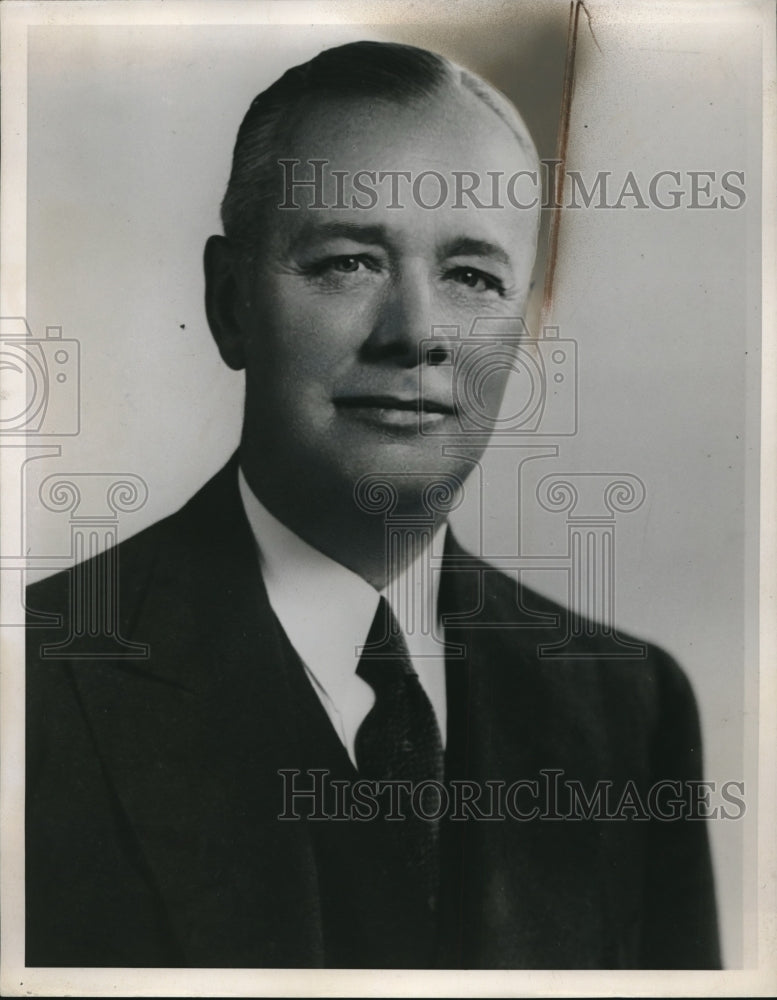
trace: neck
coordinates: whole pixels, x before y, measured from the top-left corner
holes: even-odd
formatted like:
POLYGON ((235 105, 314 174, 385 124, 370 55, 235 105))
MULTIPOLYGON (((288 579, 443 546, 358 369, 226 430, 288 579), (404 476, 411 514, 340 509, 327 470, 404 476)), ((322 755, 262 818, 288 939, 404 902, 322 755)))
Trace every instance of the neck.
POLYGON ((246 481, 254 494, 273 516, 310 545, 360 576, 377 590, 383 590, 391 580, 431 545, 432 539, 445 522, 443 514, 431 515, 418 496, 391 494, 392 486, 387 478, 386 491, 375 490, 374 507, 390 495, 396 502, 388 517, 379 510, 369 510, 355 501, 352 491, 311 491, 310 482, 293 488, 280 477, 267 474, 265 466, 254 463, 241 451, 240 462, 246 481))

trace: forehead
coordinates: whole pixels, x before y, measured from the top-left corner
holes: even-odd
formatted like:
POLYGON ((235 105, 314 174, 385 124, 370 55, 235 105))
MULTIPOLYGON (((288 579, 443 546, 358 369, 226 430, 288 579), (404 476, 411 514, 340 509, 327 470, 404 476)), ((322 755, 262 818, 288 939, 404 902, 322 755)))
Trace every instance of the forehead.
POLYGON ((436 93, 404 102, 378 98, 344 97, 325 97, 313 99, 298 110, 284 145, 289 157, 327 159, 333 168, 403 170, 426 163, 461 171, 514 170, 534 168, 533 156, 499 115, 471 91, 450 86, 436 93))
MULTIPOLYGON (((316 99, 301 110, 278 154, 278 190, 285 192, 286 201, 299 205, 299 211, 286 210, 275 213, 275 228, 285 232, 316 229, 333 221, 360 224, 380 224, 391 230, 409 229, 418 234, 438 233, 449 236, 456 229, 483 235, 499 230, 507 240, 536 229, 537 211, 517 208, 504 195, 511 178, 522 172, 537 172, 534 156, 496 112, 469 91, 448 89, 405 104, 368 98, 316 99), (318 186, 303 183, 317 179, 318 186), (463 191, 474 191, 474 198, 463 191)), ((524 198, 528 186, 515 189, 524 198)))

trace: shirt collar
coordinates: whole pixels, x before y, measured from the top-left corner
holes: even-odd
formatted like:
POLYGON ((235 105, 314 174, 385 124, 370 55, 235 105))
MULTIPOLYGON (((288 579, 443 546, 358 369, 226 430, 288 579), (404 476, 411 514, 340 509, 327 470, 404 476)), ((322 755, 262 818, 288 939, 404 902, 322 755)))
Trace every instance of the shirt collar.
MULTIPOLYGON (((308 544, 271 514, 252 492, 240 468, 239 489, 248 520, 257 543, 262 574, 271 606, 295 649, 318 683, 333 697, 349 684, 358 665, 359 649, 366 641, 381 594, 388 600, 405 634, 411 656, 429 650, 429 634, 422 625, 436 620, 439 574, 430 573, 428 556, 420 555, 380 593, 360 576, 308 544)), ((432 548, 439 552, 445 530, 443 525, 435 537, 432 548)))

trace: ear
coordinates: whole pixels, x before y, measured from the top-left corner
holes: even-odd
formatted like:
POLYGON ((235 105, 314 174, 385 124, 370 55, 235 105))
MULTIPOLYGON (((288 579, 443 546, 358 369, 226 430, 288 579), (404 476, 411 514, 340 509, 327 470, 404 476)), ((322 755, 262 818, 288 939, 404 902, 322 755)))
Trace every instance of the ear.
POLYGON ((244 334, 240 319, 241 314, 237 263, 233 249, 225 237, 214 235, 207 240, 204 253, 205 291, 206 314, 211 331, 222 358, 231 369, 238 370, 245 368, 244 334))

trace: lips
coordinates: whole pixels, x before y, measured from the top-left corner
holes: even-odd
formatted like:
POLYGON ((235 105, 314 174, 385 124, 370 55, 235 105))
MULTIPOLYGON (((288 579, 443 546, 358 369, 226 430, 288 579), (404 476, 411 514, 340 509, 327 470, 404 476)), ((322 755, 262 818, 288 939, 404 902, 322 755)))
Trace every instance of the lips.
POLYGON ((334 398, 334 403, 343 416, 362 425, 378 429, 383 433, 404 436, 424 433, 424 428, 430 429, 453 415, 454 411, 450 405, 438 399, 421 398, 415 395, 367 394, 348 394, 334 398))
POLYGON ((405 411, 417 414, 433 413, 453 415, 454 411, 450 405, 441 401, 427 398, 408 398, 389 395, 365 395, 338 396, 334 399, 335 405, 343 409, 366 410, 364 409, 405 411))

